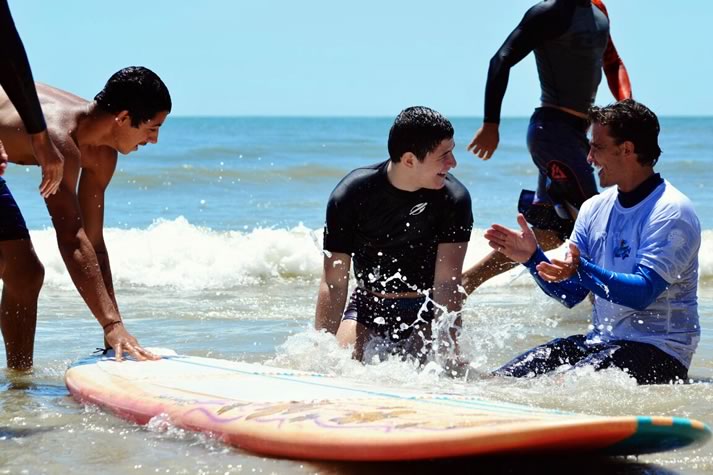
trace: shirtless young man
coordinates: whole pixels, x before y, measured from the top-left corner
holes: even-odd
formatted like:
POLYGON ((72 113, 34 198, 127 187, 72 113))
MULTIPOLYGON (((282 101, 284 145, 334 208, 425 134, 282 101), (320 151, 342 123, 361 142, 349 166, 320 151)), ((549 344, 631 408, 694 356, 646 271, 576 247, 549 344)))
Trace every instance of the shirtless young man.
MULTIPOLYGON (((37 89, 50 137, 64 158, 64 174, 57 193, 44 197, 55 229, 60 252, 76 288, 103 329, 106 343, 115 349, 118 360, 126 351, 138 360, 158 358, 141 347, 137 341, 124 327, 115 297, 108 254, 103 235, 104 211, 104 196, 115 170, 119 153, 127 154, 148 143, 157 143, 159 129, 172 109, 170 95, 165 85, 155 73, 143 67, 128 67, 116 72, 91 102, 66 92, 46 85, 37 84, 37 89)), ((0 276, 3 281, 3 292, 0 307, 0 321, 5 344, 8 367, 18 369, 32 367, 38 296, 44 277, 44 269, 34 251, 26 225, 18 207, 3 180, 0 184, 0 276)), ((4 145, 9 162, 25 165, 38 165, 29 136, 18 113, 4 92, 0 96, 0 140, 4 145)))

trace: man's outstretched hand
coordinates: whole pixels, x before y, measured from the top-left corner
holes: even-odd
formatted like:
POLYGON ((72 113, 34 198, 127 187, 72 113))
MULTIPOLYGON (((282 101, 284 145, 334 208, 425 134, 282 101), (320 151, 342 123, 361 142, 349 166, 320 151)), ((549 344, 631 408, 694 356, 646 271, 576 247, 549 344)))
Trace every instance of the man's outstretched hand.
POLYGON ((470 144, 468 145, 467 150, 484 160, 490 159, 497 148, 499 143, 499 125, 491 123, 484 123, 480 129, 476 133, 470 144))
POLYGON ((59 188, 63 175, 64 158, 52 141, 46 130, 30 136, 34 155, 41 168, 42 178, 39 188, 40 193, 44 199, 56 193, 59 188))
POLYGON ((569 247, 569 251, 564 260, 555 259, 551 259, 551 263, 543 262, 539 263, 536 268, 540 277, 549 282, 560 282, 571 278, 576 274, 580 260, 580 252, 578 248, 575 244, 570 242, 569 247))
POLYGON ((537 240, 533 231, 528 225, 524 216, 520 213, 517 217, 517 221, 520 227, 520 231, 513 230, 498 224, 494 224, 486 231, 484 236, 488 242, 489 246, 515 262, 524 263, 529 260, 537 249, 537 240))
POLYGON ((138 361, 153 360, 157 360, 161 357, 156 355, 141 347, 137 340, 125 329, 121 321, 108 324, 105 328, 105 340, 108 345, 115 350, 115 355, 116 361, 122 361, 124 352, 129 354, 138 361))

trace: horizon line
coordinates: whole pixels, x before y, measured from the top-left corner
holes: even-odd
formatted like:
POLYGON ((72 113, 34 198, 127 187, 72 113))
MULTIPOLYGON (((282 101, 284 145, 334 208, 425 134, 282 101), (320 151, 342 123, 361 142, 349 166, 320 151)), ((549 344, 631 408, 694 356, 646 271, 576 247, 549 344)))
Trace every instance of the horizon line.
MULTIPOLYGON (((228 119, 232 118, 259 119, 392 119, 396 116, 384 115, 311 115, 307 114, 303 115, 293 114, 238 114, 234 115, 218 114, 214 115, 202 114, 172 114, 171 118, 204 119, 228 119)), ((659 115, 658 118, 693 119, 709 119, 713 118, 713 113, 709 115, 688 115, 680 114, 659 115)), ((475 119, 482 120, 483 116, 453 115, 448 115, 448 119, 475 119)), ((524 115, 522 116, 503 116, 502 119, 529 119, 531 115, 524 115)))

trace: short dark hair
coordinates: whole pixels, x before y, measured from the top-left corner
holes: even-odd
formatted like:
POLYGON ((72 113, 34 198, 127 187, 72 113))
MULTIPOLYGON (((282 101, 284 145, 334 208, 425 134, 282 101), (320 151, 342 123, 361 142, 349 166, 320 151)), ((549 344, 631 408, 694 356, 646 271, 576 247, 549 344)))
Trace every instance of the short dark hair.
POLYGON ((151 119, 158 113, 165 111, 170 112, 172 106, 170 94, 165 84, 154 72, 147 68, 139 66, 131 66, 122 69, 111 76, 102 90, 96 95, 94 99, 100 108, 110 113, 116 114, 122 111, 127 110, 131 119, 131 125, 136 128, 142 123, 151 119))
POLYGON ((389 132, 388 145, 388 150, 391 161, 399 162, 404 153, 410 152, 414 154, 419 161, 423 161, 428 153, 436 149, 443 140, 451 139, 455 133, 451 122, 438 112, 427 107, 415 106, 403 110, 396 118, 389 132))
POLYGON ((642 165, 655 166, 662 152, 658 143, 658 138, 660 127, 657 116, 644 105, 631 99, 626 99, 604 107, 590 107, 588 114, 590 121, 608 127, 610 134, 618 145, 628 140, 633 143, 638 162, 642 165))

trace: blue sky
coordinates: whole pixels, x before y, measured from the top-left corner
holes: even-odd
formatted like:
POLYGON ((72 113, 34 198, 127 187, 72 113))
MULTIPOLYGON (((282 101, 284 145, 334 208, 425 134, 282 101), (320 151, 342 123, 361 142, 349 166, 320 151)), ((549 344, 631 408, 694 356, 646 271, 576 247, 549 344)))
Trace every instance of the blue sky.
MULTIPOLYGON (((205 0, 201 2, 174 0, 9 0, 9 4, 26 47, 36 79, 91 99, 113 72, 127 65, 145 65, 158 73, 171 89, 175 116, 225 115, 391 116, 410 104, 428 105, 450 116, 481 116, 488 61, 534 0, 362 0, 354 3, 335 0, 205 0)), ((713 66, 708 50, 712 42, 713 1, 689 0, 677 3, 660 0, 608 0, 613 39, 630 73, 635 97, 661 115, 713 115, 713 95, 710 90, 713 66)), ((540 97, 532 54, 514 68, 502 110, 505 116, 528 116, 540 97)), ((609 103, 612 98, 603 82, 596 102, 609 103)))

